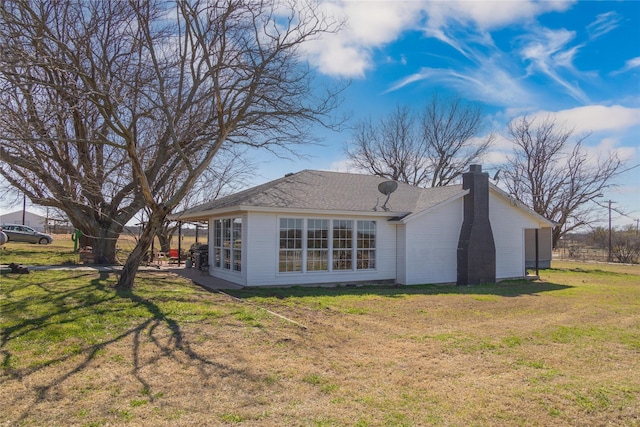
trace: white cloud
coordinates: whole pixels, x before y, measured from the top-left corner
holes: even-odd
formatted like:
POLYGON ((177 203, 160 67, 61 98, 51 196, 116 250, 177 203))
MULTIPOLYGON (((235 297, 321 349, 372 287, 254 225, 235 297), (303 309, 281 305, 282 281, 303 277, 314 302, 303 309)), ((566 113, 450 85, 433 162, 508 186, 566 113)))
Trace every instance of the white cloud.
POLYGON ((323 35, 321 39, 308 43, 305 47, 312 63, 324 74, 345 77, 364 77, 365 72, 372 67, 371 51, 397 39, 403 31, 415 27, 421 16, 422 2, 358 1, 343 1, 339 2, 324 2, 320 4, 327 16, 331 16, 338 20, 346 20, 344 28, 336 33, 323 35))
POLYGON ((556 31, 543 28, 526 36, 521 37, 525 44, 520 52, 522 57, 525 61, 530 61, 529 70, 529 74, 535 74, 536 71, 544 74, 566 90, 567 93, 575 99, 584 103, 589 103, 588 96, 575 84, 570 83, 567 79, 562 76, 561 67, 569 71, 573 74, 578 74, 573 65, 573 58, 582 45, 570 46, 570 42, 575 38, 575 32, 562 29, 556 31))
POLYGON ((624 131, 635 126, 640 126, 640 108, 630 108, 618 105, 609 106, 597 105, 590 105, 556 112, 540 111, 531 115, 532 118, 536 118, 542 120, 548 116, 555 118, 560 123, 566 123, 567 126, 574 128, 576 132, 587 132, 591 131, 595 132, 606 131, 624 131))
POLYGON ((394 41, 405 31, 422 29, 427 36, 437 38, 464 53, 467 49, 444 31, 449 26, 460 27, 460 23, 473 27, 481 39, 486 37, 485 44, 490 38, 485 30, 501 28, 513 24, 521 25, 532 20, 540 14, 552 11, 565 11, 574 1, 491 1, 456 1, 444 2, 422 1, 356 1, 342 0, 319 3, 326 14, 338 20, 346 20, 346 28, 335 34, 326 34, 320 39, 305 46, 311 61, 322 73, 345 77, 363 77, 366 71, 373 67, 371 51, 394 41))
POLYGON ((333 37, 311 42, 306 45, 307 52, 310 56, 310 62, 318 68, 321 73, 329 75, 344 77, 364 77, 366 71, 372 66, 369 51, 364 48, 345 45, 339 37, 335 36, 333 37))
POLYGON ((625 66, 625 68, 629 69, 634 68, 640 67, 640 57, 636 57, 626 61, 625 66))
POLYGON ((432 68, 422 68, 417 72, 407 76, 394 83, 386 92, 391 92, 421 81, 427 81, 445 85, 455 88, 458 93, 463 93, 465 98, 489 104, 512 107, 530 105, 532 99, 536 96, 524 87, 520 79, 509 73, 504 63, 499 64, 502 57, 499 52, 492 52, 492 54, 479 58, 478 62, 481 66, 473 66, 456 70, 432 68))
POLYGON ((481 30, 496 29, 515 23, 522 24, 533 19, 540 14, 552 11, 565 11, 574 1, 453 1, 439 1, 435 2, 427 2, 426 9, 429 15, 429 27, 438 28, 446 26, 452 21, 460 23, 471 24, 481 30))
POLYGON ((613 75, 618 74, 640 67, 640 57, 635 57, 626 61, 624 66, 622 69, 612 72, 613 75))
POLYGON ((597 38, 617 28, 621 20, 620 15, 615 12, 609 12, 597 15, 596 20, 587 26, 586 28, 590 35, 592 40, 593 39, 597 38))
POLYGON ((355 170, 352 163, 350 159, 346 158, 347 159, 343 159, 332 162, 328 169, 329 171, 344 172, 354 172, 355 170))

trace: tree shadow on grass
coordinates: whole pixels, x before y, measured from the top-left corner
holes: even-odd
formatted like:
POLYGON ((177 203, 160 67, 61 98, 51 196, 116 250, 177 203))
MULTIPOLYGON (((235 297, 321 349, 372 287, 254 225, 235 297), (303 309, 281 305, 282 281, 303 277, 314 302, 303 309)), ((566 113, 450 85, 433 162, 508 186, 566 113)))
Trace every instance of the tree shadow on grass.
POLYGON ((506 297, 515 297, 527 295, 534 295, 571 288, 572 286, 536 280, 511 280, 497 283, 469 286, 443 285, 374 285, 352 286, 320 287, 306 287, 302 286, 275 288, 246 288, 239 290, 228 290, 224 292, 238 298, 271 297, 281 298, 300 297, 317 297, 372 295, 391 298, 400 298, 410 295, 490 295, 506 297))
MULTIPOLYGON (((238 374, 247 376, 247 372, 241 372, 227 365, 209 360, 191 347, 179 322, 169 316, 154 302, 137 294, 135 290, 123 291, 116 290, 108 284, 110 272, 102 272, 97 279, 94 273, 84 273, 72 278, 90 276, 94 277, 88 284, 59 286, 65 279, 23 281, 3 288, 3 314, 14 322, 1 331, 0 351, 2 355, 0 385, 16 380, 24 383, 32 375, 42 373, 43 383, 30 389, 35 393, 30 403, 15 422, 19 423, 27 419, 37 406, 50 398, 61 384, 86 370, 102 351, 112 345, 127 340, 131 340, 132 376, 153 400, 152 386, 141 372, 141 343, 152 343, 160 352, 153 352, 153 357, 144 359, 145 364, 154 363, 163 358, 177 359, 185 356, 197 366, 201 376, 207 377, 207 368, 212 368, 223 376, 238 374), (46 337, 56 329, 75 324, 81 325, 83 320, 92 321, 95 316, 127 316, 127 309, 144 307, 144 315, 128 316, 135 319, 134 324, 123 327, 119 333, 90 342, 82 341, 82 347, 73 352, 55 345, 76 338, 67 333, 56 342, 46 342, 46 337), (21 340, 35 339, 43 339, 43 350, 50 344, 56 347, 58 355, 45 354, 44 358, 30 362, 27 366, 18 367, 19 360, 15 360, 17 351, 11 344, 21 340), (36 286, 40 291, 22 298, 19 293, 29 286, 36 286), (163 329, 169 331, 169 340, 165 339, 163 329)), ((24 406, 24 394, 16 393, 14 405, 24 406)))

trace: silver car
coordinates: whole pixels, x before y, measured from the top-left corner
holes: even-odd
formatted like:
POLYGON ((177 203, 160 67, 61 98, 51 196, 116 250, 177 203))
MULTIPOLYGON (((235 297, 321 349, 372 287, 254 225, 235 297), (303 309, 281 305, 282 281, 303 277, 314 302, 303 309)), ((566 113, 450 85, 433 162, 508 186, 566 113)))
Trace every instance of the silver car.
POLYGON ((53 240, 52 236, 44 233, 41 233, 28 226, 12 224, 4 224, 0 226, 1 231, 5 233, 9 241, 34 243, 43 244, 50 244, 53 240))

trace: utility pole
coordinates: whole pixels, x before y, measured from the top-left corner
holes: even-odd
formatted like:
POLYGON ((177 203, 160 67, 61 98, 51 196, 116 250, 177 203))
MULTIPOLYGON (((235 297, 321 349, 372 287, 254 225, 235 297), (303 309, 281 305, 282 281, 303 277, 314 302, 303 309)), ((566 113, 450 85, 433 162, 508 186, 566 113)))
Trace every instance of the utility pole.
POLYGON ((26 209, 26 193, 23 193, 23 203, 22 220, 22 225, 25 225, 26 209))

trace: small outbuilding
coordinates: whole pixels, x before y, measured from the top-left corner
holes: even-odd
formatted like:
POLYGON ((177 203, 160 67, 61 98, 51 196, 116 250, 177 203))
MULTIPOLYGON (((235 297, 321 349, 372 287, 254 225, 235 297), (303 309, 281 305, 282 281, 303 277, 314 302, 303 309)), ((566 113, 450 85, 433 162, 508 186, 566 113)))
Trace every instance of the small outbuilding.
POLYGON ((37 231, 42 232, 48 231, 47 227, 48 223, 48 219, 46 217, 27 211, 22 210, 0 215, 0 224, 14 224, 25 225, 32 228, 37 231))
POLYGON ((177 221, 205 220, 209 223, 208 272, 212 276, 244 286, 269 286, 319 284, 338 284, 391 282, 404 285, 448 283, 467 285, 527 276, 526 265, 548 265, 551 258, 551 231, 554 224, 518 202, 490 182, 480 165, 472 165, 469 172, 463 174, 463 184, 432 188, 421 188, 401 183, 391 183, 383 178, 367 175, 310 170, 305 170, 202 205, 172 216, 177 221))

